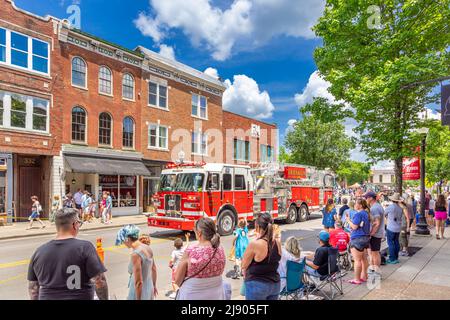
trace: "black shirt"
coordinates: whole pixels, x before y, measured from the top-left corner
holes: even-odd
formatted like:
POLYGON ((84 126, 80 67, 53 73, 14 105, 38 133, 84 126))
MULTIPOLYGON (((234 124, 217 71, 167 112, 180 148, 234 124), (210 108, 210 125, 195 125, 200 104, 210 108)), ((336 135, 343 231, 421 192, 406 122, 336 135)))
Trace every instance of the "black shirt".
POLYGON ((313 264, 319 267, 317 270, 320 275, 328 275, 328 250, 331 246, 330 245, 326 246, 323 246, 316 249, 313 264))
POLYGON ((39 294, 39 300, 93 300, 94 296, 94 286, 89 280, 101 273, 107 272, 97 253, 93 244, 88 241, 73 238, 63 240, 53 240, 39 247, 32 256, 28 271, 28 281, 38 281, 40 287, 39 294))
POLYGON ((248 268, 246 276, 245 281, 252 281, 252 280, 264 282, 275 282, 275 283, 280 281, 280 277, 278 272, 278 268, 281 258, 276 241, 272 241, 272 247, 264 260, 260 262, 256 262, 254 259, 248 268))

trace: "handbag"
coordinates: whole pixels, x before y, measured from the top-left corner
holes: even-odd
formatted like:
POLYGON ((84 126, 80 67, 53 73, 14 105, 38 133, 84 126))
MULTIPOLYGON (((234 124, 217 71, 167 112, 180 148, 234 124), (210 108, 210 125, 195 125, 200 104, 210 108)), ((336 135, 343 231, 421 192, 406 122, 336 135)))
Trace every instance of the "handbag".
POLYGON ((195 277, 205 270, 206 268, 211 262, 215 256, 216 253, 218 249, 218 247, 217 247, 214 252, 210 259, 202 268, 202 269, 197 272, 193 275, 184 279, 182 283, 180 285, 178 290, 176 294, 175 300, 179 300, 178 299, 179 292, 183 284, 188 280, 195 277))

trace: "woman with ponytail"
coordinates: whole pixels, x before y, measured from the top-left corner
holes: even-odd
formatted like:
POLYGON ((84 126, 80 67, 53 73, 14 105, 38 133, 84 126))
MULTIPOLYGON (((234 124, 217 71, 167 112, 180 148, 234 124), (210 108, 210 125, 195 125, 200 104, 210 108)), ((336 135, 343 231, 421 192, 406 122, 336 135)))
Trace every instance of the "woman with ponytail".
POLYGON ((216 226, 213 220, 209 218, 201 218, 196 222, 194 230, 198 243, 187 247, 183 256, 177 267, 175 277, 175 284, 180 287, 176 300, 225 300, 224 284, 221 278, 225 268, 226 258, 224 250, 220 243, 220 237, 216 230, 216 226))
POLYGON ((246 300, 277 300, 280 290, 280 276, 277 270, 281 259, 282 248, 280 240, 274 237, 273 228, 273 220, 269 213, 263 213, 255 219, 255 230, 259 237, 250 243, 245 251, 242 263, 242 268, 244 273, 245 293, 246 300))

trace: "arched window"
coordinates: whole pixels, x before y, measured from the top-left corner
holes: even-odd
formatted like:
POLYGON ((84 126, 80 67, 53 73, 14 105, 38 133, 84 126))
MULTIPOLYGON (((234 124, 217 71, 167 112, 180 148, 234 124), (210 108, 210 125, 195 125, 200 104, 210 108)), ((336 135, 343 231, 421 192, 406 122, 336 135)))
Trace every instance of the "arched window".
POLYGON ((111 138, 112 120, 111 115, 105 112, 100 114, 99 119, 99 144, 102 145, 106 145, 110 146, 111 144, 111 138))
POLYGON ((122 84, 122 90, 123 98, 131 100, 134 100, 134 79, 132 75, 127 73, 128 74, 124 74, 122 84))
POLYGON ((112 94, 112 73, 110 69, 104 66, 101 66, 99 70, 99 89, 100 93, 102 93, 110 95, 112 94))
POLYGON ((86 64, 84 60, 78 57, 74 57, 72 60, 72 85, 78 86, 79 87, 86 88, 87 79, 86 81, 87 74, 86 69, 86 64))
POLYGON ((126 148, 134 148, 134 120, 130 117, 126 117, 123 121, 123 147, 126 148))
POLYGON ((86 111, 82 108, 78 106, 72 109, 72 141, 79 142, 86 142, 86 111))

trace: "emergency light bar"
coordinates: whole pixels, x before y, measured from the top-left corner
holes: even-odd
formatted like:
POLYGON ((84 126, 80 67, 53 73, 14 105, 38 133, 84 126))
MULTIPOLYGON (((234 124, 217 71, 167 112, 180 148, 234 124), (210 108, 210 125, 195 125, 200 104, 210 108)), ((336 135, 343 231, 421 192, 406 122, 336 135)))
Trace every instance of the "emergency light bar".
POLYGON ((178 163, 172 162, 167 165, 166 168, 169 169, 177 168, 182 167, 202 167, 206 165, 206 162, 202 161, 203 162, 188 162, 178 163))

